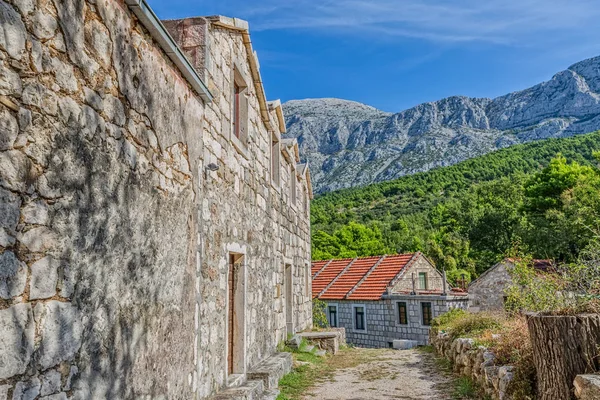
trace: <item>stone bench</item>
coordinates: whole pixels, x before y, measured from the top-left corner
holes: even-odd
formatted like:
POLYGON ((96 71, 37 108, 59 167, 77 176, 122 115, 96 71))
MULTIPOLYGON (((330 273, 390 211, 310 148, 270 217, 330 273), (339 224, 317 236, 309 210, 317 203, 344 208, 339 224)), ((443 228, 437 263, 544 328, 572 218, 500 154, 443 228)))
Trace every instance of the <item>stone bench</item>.
POLYGON ((321 349, 335 355, 339 351, 340 345, 344 345, 346 341, 342 341, 343 336, 339 329, 335 331, 313 332, 305 332, 298 334, 303 338, 313 344, 317 345, 321 349))

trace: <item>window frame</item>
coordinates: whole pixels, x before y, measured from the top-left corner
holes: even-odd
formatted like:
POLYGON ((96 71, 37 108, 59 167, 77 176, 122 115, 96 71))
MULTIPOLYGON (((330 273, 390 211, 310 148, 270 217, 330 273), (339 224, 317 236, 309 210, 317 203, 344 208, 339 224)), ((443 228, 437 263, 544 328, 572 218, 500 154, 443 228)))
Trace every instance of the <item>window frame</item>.
POLYGON ((352 307, 353 330, 353 331, 362 333, 366 333, 367 331, 367 319, 366 306, 363 304, 353 304, 352 307), (357 328, 357 319, 358 315, 357 311, 358 307, 363 309, 362 316, 363 329, 361 329, 357 328))
POLYGON ((294 206, 298 205, 297 204, 297 182, 296 169, 293 163, 290 163, 290 176, 291 174, 290 181, 290 204, 294 206))
POLYGON ((281 184, 281 142, 280 138, 274 130, 271 134, 271 155, 270 176, 272 187, 279 188, 281 184))
POLYGON ((426 272, 418 272, 419 284, 419 290, 428 290, 428 273, 426 272), (423 282, 421 279, 423 276, 423 282))
POLYGON ((430 327, 433 319, 433 306, 432 302, 428 301, 426 302, 421 302, 420 305, 421 321, 421 325, 426 327, 430 327), (429 309, 429 321, 428 325, 425 320, 425 308, 429 309), (429 305, 426 308, 425 305, 429 305))
POLYGON ((249 80, 242 74, 237 62, 232 67, 231 92, 232 96, 231 101, 231 118, 229 139, 238 152, 244 157, 248 159, 249 132, 250 128, 249 113, 250 106, 248 96, 249 86, 248 84, 249 80))
POLYGON ((397 301, 396 304, 396 324, 399 325, 403 326, 407 326, 409 325, 408 314, 408 302, 406 301, 397 301), (403 324, 400 312, 401 305, 403 305, 404 309, 404 314, 403 312, 405 322, 403 324))
POLYGON ((337 303, 330 303, 332 304, 327 304, 327 320, 331 328, 332 327, 339 327, 339 308, 337 303), (336 322, 335 326, 331 324, 331 312, 330 308, 335 308, 335 322, 336 322))

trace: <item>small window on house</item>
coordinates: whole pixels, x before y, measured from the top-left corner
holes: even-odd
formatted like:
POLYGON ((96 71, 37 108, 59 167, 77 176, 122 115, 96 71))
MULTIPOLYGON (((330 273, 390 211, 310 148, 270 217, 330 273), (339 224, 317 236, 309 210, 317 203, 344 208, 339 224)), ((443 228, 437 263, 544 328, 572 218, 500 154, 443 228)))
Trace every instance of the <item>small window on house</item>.
POLYGON ((291 203, 292 205, 296 205, 297 197, 297 179, 294 167, 290 164, 290 177, 291 181, 290 188, 290 193, 291 203))
POLYGON ((405 302, 399 302, 397 303, 398 317, 398 323, 402 325, 406 325, 408 324, 407 315, 407 303, 405 302))
POLYGON ((233 132, 236 137, 240 140, 241 135, 240 128, 241 130, 240 121, 240 107, 241 87, 236 83, 234 83, 233 104, 233 132))
POLYGON ((332 327, 338 327, 337 309, 337 305, 329 305, 328 308, 328 322, 331 328, 332 327))
POLYGON ((281 158, 280 143, 276 135, 273 131, 272 135, 271 146, 271 177, 272 183, 276 186, 280 186, 280 156, 281 158))
POLYGON ((363 306, 355 306, 354 309, 354 326, 355 330, 366 330, 365 323, 365 307, 363 306))
POLYGON ((430 302, 423 302, 422 304, 421 302, 422 320, 422 325, 429 326, 431 325, 432 317, 432 306, 430 302))
POLYGON ((425 272, 419 272, 419 289, 423 290, 427 290, 428 288, 428 284, 427 273, 425 272))

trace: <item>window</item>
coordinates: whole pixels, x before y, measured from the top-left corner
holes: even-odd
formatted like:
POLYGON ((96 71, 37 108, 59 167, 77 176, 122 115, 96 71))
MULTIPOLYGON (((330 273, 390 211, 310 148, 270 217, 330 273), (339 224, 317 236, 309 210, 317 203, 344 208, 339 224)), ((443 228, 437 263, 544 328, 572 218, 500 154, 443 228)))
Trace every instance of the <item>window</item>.
POLYGON ((408 325, 407 314, 407 303, 405 302, 399 302, 397 303, 398 317, 398 324, 404 325, 408 325))
MULTIPOLYGON (((309 199, 308 192, 306 191, 304 191, 304 211, 307 216, 311 215, 310 214, 309 199)), ((308 191, 308 188, 307 189, 308 191)))
POLYGON ((330 327, 338 327, 337 310, 337 305, 329 305, 328 308, 328 320, 330 327))
POLYGON ((231 119, 231 140, 236 147, 243 152, 248 142, 248 99, 247 97, 248 87, 244 78, 237 68, 234 68, 233 75, 233 79, 231 105, 232 112, 231 119), (240 144, 244 148, 240 149, 240 144))
POLYGON ((354 329, 356 330, 360 330, 364 331, 366 330, 365 321, 365 307, 363 306, 354 306, 354 329))
POLYGON ((428 288, 428 284, 427 273, 425 272, 419 272, 419 289, 423 290, 427 290, 428 288))
POLYGON ((296 205, 297 191, 297 179, 295 171, 293 165, 290 165, 290 177, 291 181, 290 188, 291 193, 290 191, 291 204, 296 205))
POLYGON ((422 320, 422 325, 428 326, 431 325, 432 317, 432 306, 430 302, 423 302, 422 304, 421 302, 422 320))
POLYGON ((272 183, 276 186, 280 186, 280 158, 281 156, 280 143, 276 135, 273 131, 272 135, 271 152, 271 177, 272 183))
POLYGON ((241 87, 236 83, 234 83, 233 104, 233 132, 235 136, 239 139, 241 138, 241 134, 240 129, 241 131, 240 120, 240 107, 241 87))

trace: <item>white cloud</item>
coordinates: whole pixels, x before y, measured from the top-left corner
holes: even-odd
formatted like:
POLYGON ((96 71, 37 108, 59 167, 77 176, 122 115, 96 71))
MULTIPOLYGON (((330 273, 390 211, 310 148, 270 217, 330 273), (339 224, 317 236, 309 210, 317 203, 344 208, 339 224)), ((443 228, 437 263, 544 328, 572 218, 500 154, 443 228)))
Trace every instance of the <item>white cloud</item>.
POLYGON ((469 42, 478 41, 511 44, 521 44, 526 39, 546 40, 553 39, 547 35, 569 35, 579 32, 594 32, 600 17, 600 6, 597 0, 317 0, 263 0, 259 2, 251 0, 240 0, 232 7, 232 14, 243 15, 250 19, 252 31, 267 30, 309 29, 360 35, 419 38, 432 41, 451 42, 469 42))

